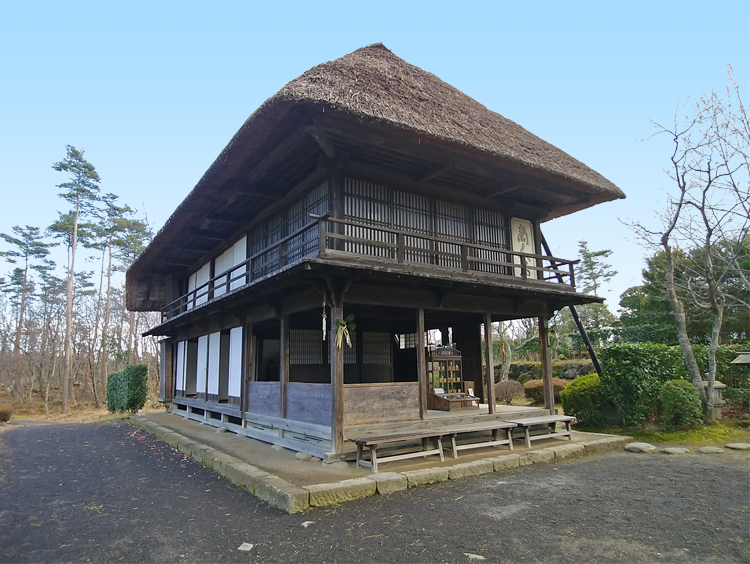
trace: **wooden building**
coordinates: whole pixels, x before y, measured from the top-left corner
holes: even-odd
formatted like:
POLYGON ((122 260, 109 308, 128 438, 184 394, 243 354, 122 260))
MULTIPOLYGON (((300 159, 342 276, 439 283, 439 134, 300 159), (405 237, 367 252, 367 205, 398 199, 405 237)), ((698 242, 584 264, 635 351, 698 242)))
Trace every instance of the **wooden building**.
MULTIPOLYGON (((575 292, 574 261, 549 256, 540 226, 545 221, 625 195, 598 173, 432 75, 403 61, 379 43, 316 67, 286 85, 251 115, 127 273, 127 307, 133 311, 162 311, 162 323, 147 333, 162 336, 161 398, 173 410, 271 442, 333 460, 349 449, 345 438, 363 425, 426 420, 430 381, 425 331, 439 328, 445 342, 449 334, 461 354, 461 376, 475 396, 493 406, 492 343, 483 348, 482 327, 493 321, 538 317, 544 346, 551 314, 565 306, 601 300, 575 292), (351 345, 336 346, 336 334, 348 319, 351 345)), ((545 346, 544 375, 552 389, 549 349, 545 346)))

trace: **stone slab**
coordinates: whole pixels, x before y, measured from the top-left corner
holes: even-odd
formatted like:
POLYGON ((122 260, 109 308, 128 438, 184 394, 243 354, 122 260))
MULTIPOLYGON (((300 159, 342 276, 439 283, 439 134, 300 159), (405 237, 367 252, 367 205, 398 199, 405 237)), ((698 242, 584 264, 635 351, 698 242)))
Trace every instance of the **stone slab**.
POLYGON ((492 473, 494 470, 493 462, 490 460, 478 460, 470 462, 458 464, 448 467, 448 477, 452 480, 463 478, 469 476, 474 476, 483 474, 492 473))
POLYGON ((519 467, 520 463, 520 456, 517 454, 509 454, 495 457, 487 460, 493 461, 493 471, 500 471, 508 469, 513 468, 519 467))
POLYGON ((750 444, 746 443, 729 443, 731 444, 726 444, 725 447, 732 450, 739 450, 741 451, 750 450, 750 444))
POLYGON ((625 445, 624 449, 629 452, 638 453, 647 453, 656 451, 658 448, 651 444, 643 442, 633 442, 625 445))
POLYGON ((571 443, 546 448, 554 452, 554 458, 557 459, 570 458, 583 456, 585 453, 585 446, 582 444, 571 443))
POLYGON ((668 447, 661 449, 661 452, 665 454, 677 455, 682 454, 686 454, 690 453, 690 449, 682 447, 668 447))
POLYGON ((519 462, 521 466, 538 463, 550 462, 554 460, 556 454, 549 448, 533 451, 529 451, 520 455, 519 462))
POLYGON ((254 494, 258 497, 272 506, 288 513, 298 513, 309 509, 309 493, 307 490, 294 485, 276 476, 268 475, 259 477, 256 479, 254 494))
POLYGON ((309 503, 311 507, 324 507, 375 495, 377 491, 377 486, 376 482, 368 478, 355 478, 357 479, 344 480, 336 483, 311 485, 304 488, 309 492, 309 503))
POLYGON ((698 452, 702 454, 721 454, 725 452, 725 449, 721 447, 705 446, 698 449, 698 452))
POLYGON ((444 467, 439 468, 429 468, 404 472, 403 473, 407 478, 408 487, 410 488, 418 486, 447 481, 448 479, 448 468, 444 467))
POLYGON ((256 485, 258 478, 268 476, 269 474, 247 463, 241 461, 237 461, 227 465, 223 469, 223 475, 234 483, 244 488, 255 494, 256 485))
POLYGON ((622 448, 624 444, 632 439, 628 437, 610 436, 612 437, 606 437, 584 442, 583 444, 587 453, 599 453, 610 452, 622 448))
POLYGON ((381 473, 373 474, 367 478, 373 480, 377 486, 377 492, 381 495, 386 495, 398 491, 407 489, 408 485, 408 478, 403 474, 392 472, 381 473))

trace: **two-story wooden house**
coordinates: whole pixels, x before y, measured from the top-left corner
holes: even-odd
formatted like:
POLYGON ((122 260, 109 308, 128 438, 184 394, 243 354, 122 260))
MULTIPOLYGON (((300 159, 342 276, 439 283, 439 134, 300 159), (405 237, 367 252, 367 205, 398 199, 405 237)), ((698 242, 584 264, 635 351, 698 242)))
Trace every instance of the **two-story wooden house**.
POLYGON ((575 159, 378 44, 315 67, 289 83, 251 115, 127 273, 127 305, 132 311, 162 311, 162 322, 147 333, 162 336, 161 398, 171 409, 268 441, 330 459, 341 457, 348 433, 363 425, 424 420, 428 414, 428 391, 445 387, 429 373, 425 332, 436 328, 460 350, 463 387, 494 407, 491 334, 483 348, 482 327, 494 321, 534 317, 539 319, 546 381, 551 389, 550 357, 546 346, 549 317, 561 307, 601 300, 575 292, 574 261, 550 257, 540 229, 541 222, 624 196, 616 186, 575 159), (336 339, 346 326, 351 344, 336 339))

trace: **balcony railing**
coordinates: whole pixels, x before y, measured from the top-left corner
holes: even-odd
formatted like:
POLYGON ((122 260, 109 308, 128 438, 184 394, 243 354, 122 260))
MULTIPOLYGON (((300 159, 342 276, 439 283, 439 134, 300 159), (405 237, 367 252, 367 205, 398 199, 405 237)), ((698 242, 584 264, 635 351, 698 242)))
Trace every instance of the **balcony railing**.
POLYGON ((166 305, 161 311, 165 320, 271 275, 285 266, 300 262, 303 258, 314 257, 333 259, 345 259, 351 256, 370 257, 374 260, 395 265, 428 267, 456 272, 475 273, 479 276, 528 282, 564 284, 575 288, 574 265, 579 262, 547 256, 525 253, 437 236, 331 217, 311 215, 312 221, 294 232, 274 242, 237 265, 217 274, 206 282, 166 305))

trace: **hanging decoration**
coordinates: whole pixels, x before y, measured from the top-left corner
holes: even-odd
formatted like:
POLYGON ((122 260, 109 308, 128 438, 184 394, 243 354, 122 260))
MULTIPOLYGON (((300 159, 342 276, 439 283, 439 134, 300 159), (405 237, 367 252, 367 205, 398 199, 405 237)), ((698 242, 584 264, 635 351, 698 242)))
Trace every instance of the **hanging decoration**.
POLYGON ((326 341, 327 335, 327 317, 326 308, 325 295, 324 297, 322 307, 322 331, 323 341, 326 341))
POLYGON ((342 349, 344 340, 351 349, 352 346, 350 332, 356 330, 355 317, 352 313, 343 320, 338 320, 337 323, 336 344, 337 348, 342 349))

